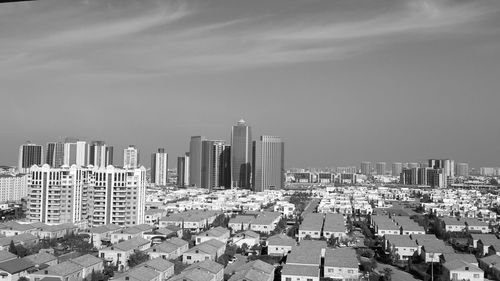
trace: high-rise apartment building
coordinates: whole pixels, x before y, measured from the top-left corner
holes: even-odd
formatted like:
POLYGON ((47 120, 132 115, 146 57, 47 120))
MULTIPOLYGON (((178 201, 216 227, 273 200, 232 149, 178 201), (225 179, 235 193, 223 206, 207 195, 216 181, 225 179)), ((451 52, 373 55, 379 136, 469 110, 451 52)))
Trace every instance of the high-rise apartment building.
POLYGON ((142 167, 135 169, 120 169, 112 166, 104 167, 82 167, 74 165, 70 167, 52 168, 48 165, 34 167, 31 172, 31 181, 29 185, 28 210, 28 220, 32 222, 55 223, 73 223, 88 222, 91 227, 105 224, 128 225, 140 224, 144 222, 146 178, 146 169, 142 167))
POLYGON ((152 154, 151 161, 151 183, 160 186, 165 186, 168 182, 168 154, 166 153, 164 148, 158 148, 157 153, 152 154))
POLYGON ((90 169, 75 166, 70 167, 52 168, 47 164, 42 166, 35 166, 31 171, 31 180, 29 184, 28 211, 27 219, 32 222, 55 223, 75 223, 87 220, 91 214, 88 203, 89 195, 92 191, 91 185, 92 179, 90 169))
POLYGON ((30 169, 33 165, 41 165, 43 160, 43 146, 39 145, 27 142, 29 143, 21 145, 19 149, 18 168, 19 173, 29 173, 30 169))
POLYGON ((411 169, 414 168, 418 168, 420 167, 419 163, 412 162, 414 163, 407 163, 407 168, 411 169))
POLYGON ((177 158, 177 181, 176 183, 178 187, 184 187, 186 186, 185 181, 185 168, 186 164, 185 163, 186 159, 185 156, 181 156, 177 158))
POLYGON ((105 142, 101 141, 93 141, 90 146, 89 159, 89 164, 94 166, 101 167, 105 167, 109 165, 113 165, 113 147, 111 146, 106 145, 105 142))
POLYGON ((93 182, 92 186, 91 207, 92 215, 90 219, 90 225, 95 226, 107 224, 113 224, 123 226, 135 225, 144 223, 145 217, 146 177, 146 169, 142 166, 136 169, 121 169, 111 166, 104 167, 94 167, 92 170, 93 182))
POLYGON ((27 174, 7 175, 0 174, 0 203, 13 202, 20 202, 22 198, 26 198, 28 195, 28 182, 29 182, 27 174))
POLYGON ((400 175, 402 171, 403 167, 402 163, 398 162, 396 162, 392 164, 392 176, 400 176, 400 175))
POLYGON ((377 162, 376 165, 376 174, 379 175, 385 175, 386 171, 386 163, 384 162, 377 162))
POLYGON ((354 166, 350 166, 348 167, 338 167, 335 169, 336 173, 345 174, 357 174, 358 172, 358 168, 354 166))
POLYGON ((271 189, 282 189, 284 186, 285 169, 284 168, 284 143, 279 137, 273 136, 261 136, 259 141, 254 142, 254 154, 255 159, 253 164, 254 170, 254 181, 253 179, 254 187, 254 191, 259 192, 271 189))
POLYGON ((222 140, 206 140, 202 142, 202 155, 201 178, 201 187, 211 189, 220 187, 229 188, 231 187, 230 173, 230 151, 231 147, 222 140))
POLYGON ((47 142, 46 153, 46 159, 45 163, 51 166, 56 168, 60 167, 65 164, 64 163, 64 143, 60 142, 49 142, 48 144, 47 142))
POLYGON ((370 176, 372 173, 372 166, 371 162, 362 162, 360 167, 361 169, 361 174, 368 176, 370 176))
POLYGON ((445 186, 452 184, 455 177, 455 164, 454 160, 446 159, 429 159, 428 164, 429 162, 429 167, 432 169, 441 169, 445 179, 445 186))
POLYGON ((82 167, 86 167, 89 163, 89 144, 85 141, 80 141, 76 139, 70 138, 66 138, 64 145, 64 165, 70 166, 75 165, 82 167))
POLYGON ((126 168, 136 169, 139 165, 139 152, 135 146, 133 145, 129 145, 128 148, 124 149, 123 160, 124 162, 123 167, 126 168))
POLYGON ((423 168, 418 167, 416 168, 403 168, 402 172, 400 176, 400 184, 409 185, 414 185, 429 186, 435 188, 442 188, 446 186, 446 182, 444 174, 442 169, 423 168))
POLYGON ((202 142, 206 140, 206 137, 202 136, 192 136, 190 142, 190 152, 189 150, 190 155, 189 168, 189 185, 192 186, 201 187, 201 177, 202 155, 202 142))
POLYGON ((231 136, 231 175, 232 187, 249 188, 251 187, 251 173, 252 169, 251 164, 253 158, 252 153, 252 144, 251 127, 247 125, 244 120, 240 120, 236 125, 232 127, 231 136))
POLYGON ((469 167, 468 163, 456 163, 455 172, 457 177, 469 177, 469 167))

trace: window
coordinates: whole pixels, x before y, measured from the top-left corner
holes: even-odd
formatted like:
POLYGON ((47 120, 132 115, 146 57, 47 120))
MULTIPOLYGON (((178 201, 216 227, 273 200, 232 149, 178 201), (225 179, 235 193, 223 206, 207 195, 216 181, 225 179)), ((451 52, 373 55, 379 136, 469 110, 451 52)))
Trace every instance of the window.
POLYGON ((473 277, 476 278, 480 278, 480 275, 478 274, 474 274, 473 277))
POLYGON ((185 257, 189 260, 191 260, 191 256, 187 256, 185 257))
POLYGON ((286 281, 291 281, 291 278, 290 277, 286 277, 285 280, 286 281))
POLYGON ((313 279, 312 278, 308 278, 307 281, 313 281, 313 279))

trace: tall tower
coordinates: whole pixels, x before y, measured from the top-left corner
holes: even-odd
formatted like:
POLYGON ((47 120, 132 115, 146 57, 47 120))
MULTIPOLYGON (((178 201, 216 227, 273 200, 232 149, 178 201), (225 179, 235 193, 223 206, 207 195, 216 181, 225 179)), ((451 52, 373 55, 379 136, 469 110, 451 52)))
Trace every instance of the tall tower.
POLYGON ((284 143, 279 137, 271 136, 261 136, 259 141, 254 142, 255 149, 254 176, 254 191, 259 192, 270 189, 282 189, 284 186, 284 178, 285 174, 284 165, 284 143))
POLYGON ((372 166, 371 162, 362 162, 361 165, 361 174, 369 176, 372 174, 372 166))
POLYGON ((218 187, 224 187, 228 188, 231 187, 230 182, 230 147, 222 140, 208 140, 202 142, 202 156, 201 179, 201 187, 211 189, 218 187))
POLYGON ((384 162, 377 162, 376 165, 376 174, 379 175, 385 175, 386 171, 386 163, 384 162))
POLYGON ((202 155, 202 142, 206 140, 206 137, 202 136, 191 136, 190 146, 189 177, 189 185, 192 186, 201 187, 201 177, 202 155))
POLYGON ((152 154, 151 161, 151 183, 154 183, 155 185, 164 186, 167 184, 168 176, 168 154, 166 153, 164 148, 159 148, 157 153, 152 154))
POLYGON ((101 167, 105 167, 113 164, 113 147, 111 146, 106 145, 104 141, 93 141, 90 146, 89 160, 89 164, 94 166, 101 167))
POLYGON ((125 149, 124 150, 124 154, 123 159, 124 162, 123 167, 126 168, 136 169, 138 167, 139 163, 139 152, 135 147, 134 145, 129 145, 129 147, 125 149))
POLYGON ((395 176, 400 176, 400 175, 402 171, 403 167, 402 163, 398 162, 396 162, 392 164, 392 175, 395 176))
POLYGON ((89 144, 85 141, 80 141, 76 139, 70 138, 66 138, 64 145, 64 165, 68 166, 75 165, 83 167, 89 165, 89 144))
POLYGON ((29 173, 31 166, 36 165, 41 165, 43 157, 43 146, 39 145, 28 142, 28 143, 21 145, 19 149, 18 167, 19 173, 29 173))
POLYGON ((48 144, 47 142, 46 157, 46 163, 52 167, 56 168, 61 167, 64 163, 64 143, 60 142, 49 142, 48 144))
POLYGON ((232 187, 249 188, 251 187, 251 173, 252 169, 251 164, 253 158, 252 151, 252 146, 251 127, 247 125, 244 120, 240 120, 236 125, 232 127, 231 138, 231 175, 232 187))
POLYGON ((177 185, 178 187, 182 187, 186 186, 185 182, 185 168, 186 164, 185 163, 186 159, 185 156, 181 156, 177 158, 177 185))

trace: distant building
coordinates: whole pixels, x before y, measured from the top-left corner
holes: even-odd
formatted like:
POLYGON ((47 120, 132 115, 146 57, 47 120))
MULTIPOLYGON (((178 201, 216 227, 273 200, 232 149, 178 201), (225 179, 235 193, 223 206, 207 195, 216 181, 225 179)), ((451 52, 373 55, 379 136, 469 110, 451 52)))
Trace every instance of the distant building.
POLYGON ((358 168, 354 166, 349 166, 351 167, 338 167, 336 168, 336 172, 342 174, 357 174, 358 172, 358 168))
POLYGON ((66 138, 64 145, 64 165, 68 166, 75 165, 83 167, 89 165, 89 146, 87 142, 71 138, 66 138))
POLYGON ((101 167, 105 167, 109 165, 113 165, 113 147, 111 146, 106 145, 105 142, 101 141, 93 141, 90 146, 89 159, 89 164, 94 166, 101 167))
POLYGON ((253 165, 254 169, 254 191, 259 192, 271 189, 282 189, 284 186, 284 158, 285 156, 284 143, 279 137, 271 136, 261 136, 259 141, 254 142, 255 151, 254 155, 255 157, 255 161, 253 165))
POLYGON ((385 175, 386 171, 386 163, 384 162, 380 162, 376 163, 376 174, 379 175, 385 175))
POLYGON ((157 153, 152 154, 151 161, 151 183, 160 186, 164 186, 167 184, 168 174, 168 154, 166 153, 164 148, 158 148, 157 153))
POLYGON ((189 185, 194 186, 201 187, 201 179, 202 157, 202 142, 206 140, 206 137, 202 136, 191 136, 190 147, 189 155, 190 153, 189 168, 189 185))
POLYGON ((46 160, 45 162, 52 167, 56 168, 61 167, 64 163, 64 143, 60 142, 49 142, 48 144, 47 142, 46 155, 46 160))
POLYGON ((371 162, 362 162, 360 168, 361 166, 361 174, 368 176, 370 176, 372 173, 372 166, 371 162))
POLYGON ((18 174, 16 175, 0 175, 0 203, 10 202, 14 201, 19 202, 22 198, 26 198, 28 195, 28 175, 24 174, 18 174))
POLYGON ((221 140, 206 140, 202 142, 202 155, 201 178, 201 187, 211 189, 218 187, 230 188, 231 184, 230 163, 231 147, 221 140))
POLYGON ((231 136, 231 175, 232 187, 249 188, 251 187, 251 173, 252 169, 251 165, 253 157, 252 152, 252 144, 251 127, 247 125, 244 120, 240 120, 236 125, 232 127, 231 136))
POLYGON ((123 160, 124 162, 123 167, 125 168, 129 168, 134 169, 138 167, 139 163, 139 152, 135 146, 133 145, 129 145, 128 148, 124 149, 123 160))
POLYGON ((43 160, 43 146, 31 143, 27 143, 20 146, 19 151, 18 171, 21 173, 29 173, 31 166, 36 165, 41 165, 43 160))
POLYGON ((468 163, 456 163, 455 172, 457 177, 469 177, 469 167, 468 163))
POLYGON ((395 176, 400 176, 400 175, 402 171, 403 167, 402 163, 396 162, 392 164, 392 175, 395 176))

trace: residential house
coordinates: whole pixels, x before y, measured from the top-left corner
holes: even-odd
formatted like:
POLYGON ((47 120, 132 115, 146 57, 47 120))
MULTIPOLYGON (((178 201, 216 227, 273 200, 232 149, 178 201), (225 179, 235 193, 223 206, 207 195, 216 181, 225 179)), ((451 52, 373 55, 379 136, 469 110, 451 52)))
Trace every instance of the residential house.
POLYGON ((272 236, 267 239, 267 251, 268 255, 275 256, 286 256, 292 249, 297 244, 294 239, 283 234, 277 234, 273 236, 272 236))
POLYGON ((447 262, 443 264, 443 280, 446 281, 467 280, 472 281, 484 281, 484 271, 475 265, 466 262, 462 260, 453 260, 447 262))
POLYGON ((139 265, 137 266, 139 267, 146 267, 154 270, 159 273, 160 273, 160 280, 165 280, 169 278, 174 275, 174 264, 170 262, 167 260, 160 258, 154 258, 139 265))
POLYGON ((241 248, 243 244, 246 244, 250 249, 253 245, 259 244, 260 239, 260 235, 257 233, 250 230, 245 230, 247 231, 241 232, 232 237, 232 242, 236 245, 241 248))
POLYGON ((118 266, 119 270, 126 270, 128 267, 128 260, 130 256, 136 251, 146 251, 150 246, 151 242, 141 237, 136 237, 129 240, 118 243, 104 249, 99 250, 99 257, 103 259, 108 262, 110 262, 118 266))
POLYGON ((90 277, 92 273, 93 272, 102 272, 104 269, 104 265, 103 260, 92 255, 88 254, 75 258, 69 261, 73 262, 72 263, 76 264, 82 268, 82 277, 88 279, 88 281, 90 277))
POLYGON ((111 244, 115 244, 119 242, 124 241, 131 239, 135 237, 142 237, 143 233, 148 232, 153 230, 152 226, 145 224, 141 224, 143 225, 137 225, 129 227, 123 228, 112 233, 111 236, 111 244))
POLYGON ((253 261, 249 262, 235 268, 234 271, 235 272, 229 279, 229 281, 273 281, 274 279, 275 267, 265 262, 258 260, 253 261))
POLYGON ((0 262, 8 261, 9 260, 16 259, 17 257, 17 255, 15 255, 6 250, 2 250, 1 252, 0 250, 0 262))
POLYGON ((18 259, 13 259, 1 262, 0 265, 0 272, 1 280, 10 281, 17 281, 21 277, 25 277, 29 276, 29 271, 35 268, 35 264, 28 260, 23 258, 18 259))
POLYGON ((226 244, 215 239, 212 239, 199 244, 185 252, 182 256, 183 263, 191 264, 207 260, 216 261, 218 257, 224 254, 226 248, 226 244))
POLYGON ((416 251, 418 253, 418 247, 415 241, 410 239, 409 235, 396 235, 392 234, 392 235, 387 234, 384 236, 385 242, 385 247, 386 251, 391 253, 391 254, 396 260, 401 261, 401 260, 405 261, 412 257, 416 251))
POLYGON ((152 258, 175 259, 180 256, 189 249, 189 243, 186 241, 175 237, 160 243, 162 244, 157 244, 146 250, 150 257, 152 258))
POLYGON ((322 232, 324 220, 324 214, 320 213, 307 213, 304 217, 298 231, 298 235, 299 241, 303 240, 307 236, 313 239, 320 239, 322 236, 322 232))
POLYGON ((49 253, 43 252, 40 251, 39 253, 31 255, 24 257, 24 259, 31 261, 35 266, 42 267, 43 265, 50 266, 58 264, 58 260, 57 257, 49 253))
POLYGON ((375 216, 371 216, 372 224, 373 227, 375 232, 375 235, 382 237, 387 234, 399 235, 401 231, 399 227, 392 220, 385 216, 379 216, 373 215, 375 216))
POLYGON ((90 240, 93 244, 96 249, 100 249, 107 246, 112 243, 111 242, 111 234, 121 228, 118 226, 113 224, 109 224, 107 225, 103 225, 91 228, 86 231, 81 233, 87 234, 90 236, 90 240))
POLYGON ((467 230, 472 233, 483 233, 483 234, 492 232, 491 231, 491 230, 488 223, 484 222, 474 218, 465 218, 463 219, 467 227, 467 230))
POLYGON ((54 265, 48 267, 32 273, 30 275, 30 280, 40 281, 47 277, 51 277, 56 278, 62 281, 80 281, 84 278, 83 273, 83 268, 80 266, 70 261, 65 262, 54 265))
POLYGON ((199 234, 198 233, 195 237, 195 244, 199 244, 209 240, 214 239, 218 240, 226 244, 230 236, 230 232, 229 229, 220 226, 208 230, 199 234))
POLYGON ((323 236, 327 239, 331 238, 332 236, 335 238, 340 238, 345 236, 347 231, 345 225, 345 220, 343 216, 344 215, 328 213, 325 216, 325 218, 323 230, 323 236))
POLYGON ((235 232, 247 230, 250 228, 250 225, 255 218, 255 216, 247 215, 238 215, 235 217, 230 219, 227 227, 231 229, 233 233, 235 232))
POLYGON ((13 241, 15 245, 22 245, 26 247, 28 247, 32 246, 38 242, 38 238, 32 234, 28 233, 24 233, 17 235, 8 237, 4 237, 0 238, 0 250, 8 250, 9 247, 11 243, 11 241, 13 241))
POLYGON ((249 228, 253 231, 263 233, 269 233, 275 229, 277 225, 281 218, 281 214, 280 213, 268 212, 262 212, 257 216, 255 220, 253 220, 249 228))
POLYGON ((109 280, 114 281, 162 281, 161 276, 161 274, 155 270, 151 268, 145 267, 136 267, 134 268, 129 270, 123 273, 113 277, 109 280))
POLYGON ((480 259, 478 260, 479 264, 479 268, 480 268, 484 271, 488 278, 488 279, 499 280, 500 280, 500 256, 496 255, 492 255, 480 259))
POLYGON ((216 262, 210 260, 206 260, 193 264, 182 271, 181 274, 172 277, 169 281, 224 281, 224 267, 216 262))
POLYGON ((281 276, 281 281, 320 281, 320 270, 319 265, 295 265, 285 264, 282 269, 281 276))
POLYGON ((326 252, 324 262, 324 276, 331 278, 335 280, 349 281, 354 280, 359 280, 360 275, 359 270, 359 262, 355 250, 351 248, 337 248, 335 249, 327 249, 326 252))
POLYGON ((147 209, 145 212, 145 223, 153 226, 159 224, 160 219, 165 216, 167 215, 167 211, 163 209, 147 209))

